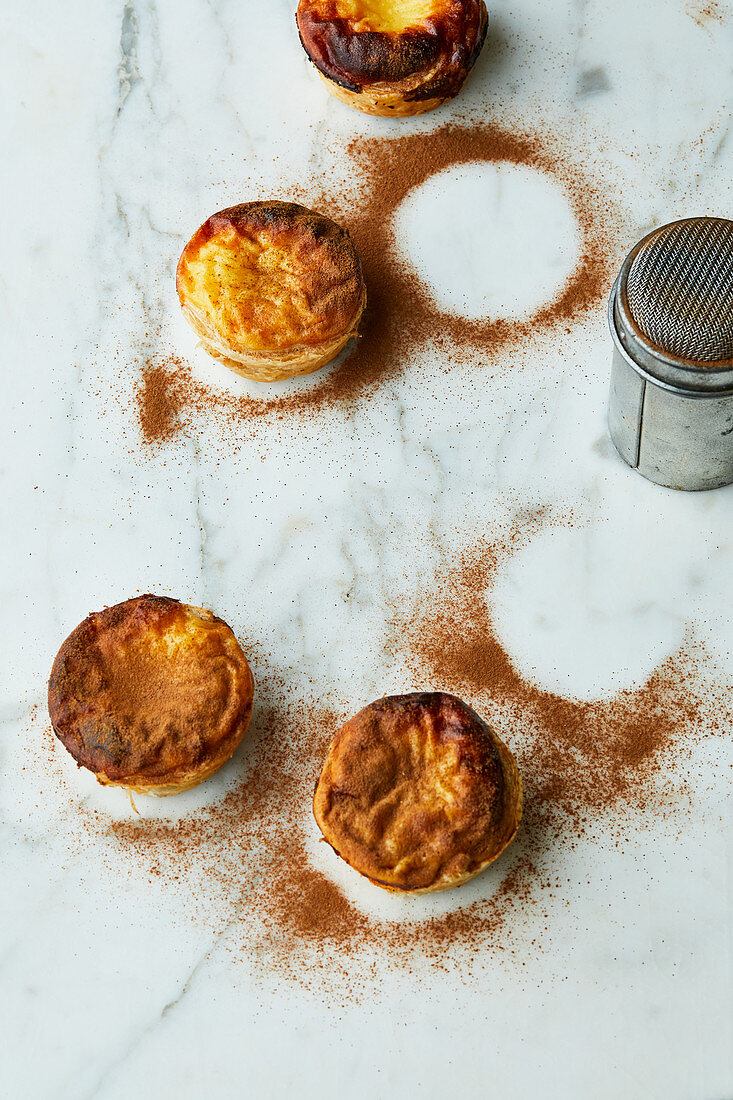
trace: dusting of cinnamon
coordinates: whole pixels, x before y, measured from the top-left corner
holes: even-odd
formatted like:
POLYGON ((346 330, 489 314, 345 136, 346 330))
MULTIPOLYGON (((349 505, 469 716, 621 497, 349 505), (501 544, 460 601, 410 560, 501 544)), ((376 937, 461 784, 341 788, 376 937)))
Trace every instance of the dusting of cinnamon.
POLYGON ((194 432, 199 418, 242 433, 245 426, 293 415, 315 415, 335 406, 348 411, 373 395, 385 383, 412 365, 417 352, 433 346, 450 369, 496 370, 511 352, 544 332, 566 327, 606 296, 613 278, 612 211, 609 201, 554 142, 538 136, 513 134, 489 122, 481 124, 447 125, 431 133, 403 135, 394 139, 356 139, 347 147, 355 183, 346 194, 297 195, 347 227, 361 259, 368 300, 356 344, 352 342, 333 366, 314 376, 311 388, 279 396, 253 397, 233 388, 222 394, 196 379, 190 367, 174 356, 145 362, 136 406, 142 434, 146 443, 167 442, 178 429, 194 432), (522 164, 548 175, 561 186, 575 214, 581 238, 580 258, 555 298, 527 319, 473 321, 440 308, 414 269, 402 255, 393 230, 393 216, 403 201, 433 174, 451 166, 476 162, 522 164))
POLYGON ((180 413, 186 402, 182 368, 184 364, 172 357, 166 365, 152 362, 146 364, 136 391, 136 400, 141 434, 145 443, 163 443, 173 437, 180 427, 180 413))
POLYGON ((309 804, 332 735, 347 716, 341 705, 332 709, 298 698, 291 683, 265 671, 266 659, 256 660, 263 673, 250 733, 228 767, 232 789, 216 801, 176 822, 150 818, 112 822, 107 814, 79 805, 76 844, 93 837, 96 855, 105 850, 116 875, 125 864, 136 878, 143 871, 185 889, 188 916, 198 907, 208 926, 226 930, 230 949, 244 959, 266 959, 268 972, 316 986, 339 971, 352 976, 363 972, 348 960, 372 953, 379 967, 408 965, 416 955, 438 969, 458 964, 469 969, 495 953, 516 955, 524 927, 533 929, 547 899, 563 894, 558 869, 562 853, 602 823, 621 838, 638 833, 647 815, 680 814, 687 798, 683 760, 696 740, 717 733, 730 716, 724 692, 714 698, 698 676, 706 654, 692 642, 663 662, 644 685, 601 701, 584 702, 539 689, 520 673, 500 642, 491 617, 491 590, 501 564, 553 518, 548 512, 540 510, 519 517, 514 527, 444 563, 435 577, 426 576, 414 608, 407 616, 402 605, 393 612, 417 688, 427 683, 460 694, 487 720, 517 756, 525 793, 523 822, 512 846, 474 882, 482 886, 478 899, 455 890, 453 911, 423 919, 377 919, 361 911, 312 862, 309 846, 315 833, 309 804))
POLYGON ((249 665, 228 625, 208 611, 188 606, 170 598, 146 594, 89 615, 63 643, 55 659, 49 680, 48 705, 54 732, 79 765, 91 770, 102 782, 161 789, 161 784, 190 785, 210 774, 231 755, 247 729, 252 708, 253 680, 249 665))
POLYGON ((705 27, 709 24, 715 22, 722 25, 726 23, 726 13, 717 0, 707 0, 707 2, 702 2, 702 0, 696 0, 688 5, 687 12, 698 26, 705 27))
POLYGON ((460 699, 445 692, 424 692, 379 698, 346 722, 332 739, 318 782, 313 805, 315 818, 327 842, 342 859, 376 885, 395 891, 435 891, 458 886, 491 864, 514 838, 521 816, 521 785, 514 759, 489 725, 460 699))
POLYGON ((497 569, 528 530, 520 525, 506 540, 475 545, 436 579, 436 589, 408 628, 409 646, 416 674, 431 674, 476 698, 483 698, 502 719, 496 728, 517 731, 525 747, 519 746, 520 772, 532 790, 526 800, 527 811, 561 813, 575 817, 576 826, 586 816, 632 802, 639 804, 649 794, 659 775, 658 764, 661 754, 672 747, 683 733, 691 733, 702 720, 701 699, 696 687, 698 656, 692 644, 665 660, 641 688, 620 691, 609 700, 581 701, 538 688, 521 675, 498 639, 490 612, 490 591, 497 569))

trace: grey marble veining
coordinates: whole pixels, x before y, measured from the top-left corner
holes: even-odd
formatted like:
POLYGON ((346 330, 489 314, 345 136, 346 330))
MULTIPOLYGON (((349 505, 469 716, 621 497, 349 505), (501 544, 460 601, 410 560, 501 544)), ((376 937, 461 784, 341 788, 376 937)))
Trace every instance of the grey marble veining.
MULTIPOLYGON (((519 502, 572 509, 578 522, 543 533, 505 564, 492 597, 500 637, 520 669, 545 688, 594 699, 642 682, 692 627, 706 641, 721 683, 733 674, 730 578, 733 561, 733 489, 686 496, 654 488, 625 468, 606 438, 605 407, 611 351, 602 308, 581 319, 563 339, 541 335, 486 372, 451 380, 430 350, 348 417, 336 407, 315 420, 262 426, 236 446, 224 449, 206 426, 151 453, 141 449, 130 403, 144 355, 177 348, 204 378, 218 377, 179 317, 172 276, 182 244, 211 211, 250 197, 285 194, 308 181, 337 190, 344 143, 354 136, 420 131, 487 108, 500 124, 555 135, 622 209, 619 253, 656 224, 694 213, 731 214, 733 10, 729 2, 567 0, 492 4, 488 43, 461 98, 431 117, 400 123, 362 117, 329 97, 301 53, 290 0, 83 0, 72 6, 36 0, 0 15, 0 124, 3 136, 0 325, 4 386, 1 488, 5 517, 0 592, 4 615, 1 705, 3 892, 0 928, 0 1093, 16 1100, 121 1100, 130 1097, 490 1095, 606 1100, 722 1100, 733 1095, 733 810, 729 792, 733 749, 725 732, 694 754, 710 780, 694 789, 684 824, 631 838, 624 854, 589 839, 564 856, 572 917, 529 915, 526 955, 484 960, 481 975, 397 973, 350 1002, 337 984, 315 991, 269 979, 255 942, 245 959, 231 954, 238 918, 187 919, 185 901, 163 881, 138 881, 105 851, 76 846, 79 806, 122 818, 133 810, 59 757, 66 785, 56 784, 41 751, 46 677, 58 644, 88 611, 149 589, 212 607, 275 667, 296 667, 300 686, 337 696, 347 713, 375 696, 409 686, 389 632, 387 609, 415 595, 416 578, 472 532, 492 531, 519 502)), ((498 224, 512 199, 497 186, 490 213, 498 224)), ((432 278, 456 269, 424 254, 432 278)), ((480 263, 464 294, 481 301, 480 263)), ((527 217, 543 217, 540 190, 527 217)))

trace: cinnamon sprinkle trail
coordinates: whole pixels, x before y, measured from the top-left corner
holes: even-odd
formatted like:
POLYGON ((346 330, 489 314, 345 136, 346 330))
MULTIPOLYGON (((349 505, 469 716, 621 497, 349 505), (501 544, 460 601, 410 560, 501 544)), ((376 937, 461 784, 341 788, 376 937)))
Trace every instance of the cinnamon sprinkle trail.
MULTIPOLYGON (((354 139, 347 148, 355 179, 355 193, 347 196, 296 196, 347 226, 361 258, 368 297, 359 337, 331 370, 313 378, 312 388, 273 398, 256 398, 232 391, 220 393, 196 379, 190 366, 176 357, 145 362, 136 398, 137 414, 143 440, 148 444, 168 442, 178 431, 192 432, 200 419, 240 433, 261 421, 269 422, 296 415, 314 416, 334 407, 349 412, 409 366, 418 352, 432 345, 453 368, 495 369, 503 357, 543 332, 567 326, 605 298, 613 281, 612 205, 549 139, 513 134, 491 123, 446 126, 436 131, 388 138, 354 139), (563 188, 577 219, 581 240, 580 259, 553 301, 525 320, 470 320, 440 308, 410 264, 402 256, 393 232, 393 216, 406 197, 435 173, 449 167, 476 162, 525 165, 553 178, 563 188)), ((226 371, 226 379, 233 388, 238 384, 226 371)))
POLYGON ((685 807, 685 773, 677 767, 695 743, 729 726, 730 708, 724 690, 713 698, 698 676, 705 654, 692 644, 663 662, 644 686, 602 701, 583 702, 539 689, 519 673, 497 637, 490 610, 491 590, 501 565, 552 518, 540 510, 517 521, 509 533, 470 547, 441 566, 436 577, 426 577, 412 611, 396 606, 392 613, 415 679, 405 690, 430 684, 458 693, 489 721, 517 756, 525 792, 523 820, 516 841, 476 882, 485 892, 469 905, 460 888, 452 894, 453 911, 421 921, 372 919, 355 907, 332 881, 312 864, 307 848, 313 791, 331 735, 348 715, 293 698, 292 685, 272 674, 258 674, 259 698, 248 736, 228 767, 240 775, 227 795, 177 822, 152 817, 113 822, 104 811, 77 806, 77 833, 69 837, 74 846, 92 841, 96 860, 102 852, 116 878, 125 867, 132 877, 151 875, 186 893, 188 918, 197 904, 207 925, 229 926, 232 950, 250 959, 253 943, 270 972, 308 986, 342 972, 359 985, 360 966, 349 961, 371 953, 380 966, 410 966, 417 957, 435 967, 474 967, 497 952, 515 953, 522 929, 562 890, 557 871, 560 854, 603 823, 615 822, 620 836, 636 834, 650 812, 656 821, 685 807))

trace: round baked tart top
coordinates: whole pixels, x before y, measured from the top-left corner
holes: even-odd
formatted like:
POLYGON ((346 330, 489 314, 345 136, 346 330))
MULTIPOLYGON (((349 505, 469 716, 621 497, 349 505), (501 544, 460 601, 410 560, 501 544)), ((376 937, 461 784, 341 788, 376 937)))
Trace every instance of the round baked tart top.
POLYGON ((252 354, 281 354, 328 344, 351 332, 363 306, 365 294, 360 259, 347 231, 325 216, 293 203, 271 200, 245 203, 221 211, 208 218, 185 246, 177 267, 177 290, 184 313, 204 339, 207 350, 235 359, 252 354))
POLYGON ((438 692, 386 697, 370 704, 348 721, 333 738, 314 794, 314 816, 326 840, 346 862, 377 885, 393 890, 417 893, 441 890, 464 883, 493 861, 512 840, 521 818, 521 782, 514 757, 492 729, 466 704, 450 694, 438 692))
POLYGON ((343 88, 355 92, 374 84, 414 86, 405 99, 448 98, 457 92, 474 63, 484 42, 488 22, 484 0, 298 0, 297 20, 300 37, 307 54, 322 74, 343 88))
POLYGON ((89 615, 63 643, 53 663, 48 692, 49 712, 54 732, 79 765, 95 773, 99 781, 160 794, 186 789, 212 773, 231 756, 247 729, 252 711, 254 684, 248 662, 229 626, 210 612, 169 598, 146 594, 89 615))

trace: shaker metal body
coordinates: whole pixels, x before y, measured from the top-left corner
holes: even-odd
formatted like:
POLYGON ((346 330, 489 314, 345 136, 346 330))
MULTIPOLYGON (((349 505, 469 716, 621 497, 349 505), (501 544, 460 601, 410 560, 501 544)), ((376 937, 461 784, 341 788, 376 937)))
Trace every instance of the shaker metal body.
POLYGON ((686 490, 712 489, 733 482, 733 358, 714 358, 720 349, 727 356, 733 336, 733 223, 720 219, 697 218, 665 226, 644 238, 627 257, 612 291, 609 304, 609 323, 614 343, 608 423, 611 437, 622 458, 649 480, 671 488, 686 490), (700 256, 700 242, 709 247, 711 238, 718 247, 730 241, 730 254, 723 253, 717 266, 717 256, 700 256), (699 254, 688 256, 679 249, 697 244, 699 254), (651 340, 638 321, 641 316, 645 329, 652 329, 655 339, 651 340), (657 251, 647 259, 644 250, 652 247, 657 251), (634 302, 630 305, 630 272, 634 302))

